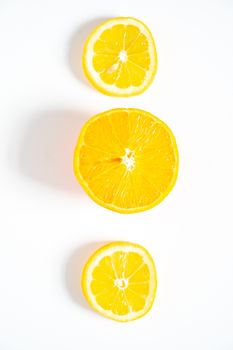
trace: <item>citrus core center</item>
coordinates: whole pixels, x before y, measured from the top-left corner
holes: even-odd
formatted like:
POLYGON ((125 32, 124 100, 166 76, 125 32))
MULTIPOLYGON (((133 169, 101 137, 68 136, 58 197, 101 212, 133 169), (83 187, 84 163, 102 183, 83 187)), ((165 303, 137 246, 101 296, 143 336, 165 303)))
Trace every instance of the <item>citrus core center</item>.
POLYGON ((119 278, 115 280, 115 287, 116 285, 119 289, 123 289, 122 290, 127 288, 128 284, 128 280, 124 278, 119 278))
POLYGON ((123 163, 126 167, 128 171, 132 171, 135 166, 135 162, 134 151, 133 151, 128 148, 125 149, 125 154, 122 158, 122 165, 123 163))
POLYGON ((128 56, 126 50, 121 50, 119 54, 119 58, 121 62, 126 62, 128 58, 128 56))

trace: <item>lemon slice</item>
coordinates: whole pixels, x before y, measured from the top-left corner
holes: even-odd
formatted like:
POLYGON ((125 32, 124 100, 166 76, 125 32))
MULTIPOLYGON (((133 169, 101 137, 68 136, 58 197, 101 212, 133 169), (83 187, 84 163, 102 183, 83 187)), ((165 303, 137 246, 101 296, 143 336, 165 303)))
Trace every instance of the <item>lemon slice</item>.
POLYGON ((83 65, 85 73, 92 84, 100 91, 108 95, 117 96, 130 96, 139 94, 146 90, 152 82, 156 72, 157 66, 157 57, 155 44, 151 33, 144 23, 134 18, 126 17, 120 17, 111 19, 103 23, 95 29, 89 37, 84 47, 83 60, 83 65))
POLYGON ((82 276, 82 287, 84 295, 91 307, 102 315, 117 321, 129 321, 137 319, 145 315, 151 309, 155 296, 157 285, 157 280, 155 266, 151 256, 142 246, 133 243, 125 242, 114 242, 104 246, 95 252, 90 258, 84 268, 82 276))
POLYGON ((74 157, 74 173, 85 190, 94 201, 106 208, 122 213, 133 213, 149 209, 158 204, 166 197, 173 187, 176 181, 178 170, 178 152, 174 135, 166 124, 156 117, 145 111, 137 109, 127 109, 121 108, 107 111, 97 115, 92 118, 84 125, 75 150, 74 157))

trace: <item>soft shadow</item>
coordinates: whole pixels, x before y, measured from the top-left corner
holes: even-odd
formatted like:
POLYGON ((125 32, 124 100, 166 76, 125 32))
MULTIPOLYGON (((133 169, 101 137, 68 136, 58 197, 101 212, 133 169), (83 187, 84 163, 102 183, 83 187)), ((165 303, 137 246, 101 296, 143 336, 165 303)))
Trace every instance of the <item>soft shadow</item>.
POLYGON ((82 65, 82 56, 84 44, 86 40, 90 34, 93 30, 94 29, 103 22, 109 19, 110 18, 103 17, 101 18, 96 18, 82 24, 78 29, 73 35, 71 39, 71 41, 69 49, 69 60, 71 68, 71 69, 74 74, 78 79, 80 81, 85 85, 89 87, 91 86, 85 76, 82 65))
POLYGON ((69 294, 74 302, 79 304, 82 307, 90 311, 92 310, 89 308, 88 304, 83 295, 81 288, 81 280, 82 270, 89 257, 99 248, 108 242, 104 242, 93 242, 79 246, 70 256, 67 263, 66 267, 65 276, 66 286, 68 290, 69 294))
POLYGON ((82 191, 73 173, 73 155, 75 146, 82 126, 90 116, 87 112, 79 111, 55 111, 49 111, 35 115, 30 118, 24 134, 22 137, 22 143, 19 148, 19 154, 18 165, 20 173, 27 177, 49 186, 55 187, 61 190, 73 192, 82 191))

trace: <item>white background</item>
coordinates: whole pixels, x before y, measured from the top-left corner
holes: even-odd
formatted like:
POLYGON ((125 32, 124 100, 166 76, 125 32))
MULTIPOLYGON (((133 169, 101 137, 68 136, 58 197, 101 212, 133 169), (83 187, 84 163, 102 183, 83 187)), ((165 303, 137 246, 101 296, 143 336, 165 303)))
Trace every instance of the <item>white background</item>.
POLYGON ((75 0, 2 0, 0 4, 0 278, 0 350, 44 350, 111 349, 204 350, 233 350, 233 258, 232 189, 233 113, 232 103, 233 61, 232 34, 233 28, 233 3, 229 0, 210 1, 128 0, 107 1, 75 0), (144 213, 125 215, 114 213, 98 206, 83 192, 72 173, 73 150, 81 127, 92 115, 111 108, 124 106, 141 108, 150 111, 169 124, 176 136, 180 153, 180 170, 177 185, 169 196, 157 207, 144 213), (89 254, 104 241, 127 240, 142 244, 152 253, 157 267, 159 284, 154 307, 146 317, 134 322, 123 324, 105 319, 90 310, 80 292, 79 280, 82 267, 89 254), (142 95, 128 99, 106 97, 89 86, 80 68, 81 46, 91 29, 103 20, 114 16, 134 16, 145 22, 153 32, 157 46, 159 63, 158 73, 152 86, 142 95))

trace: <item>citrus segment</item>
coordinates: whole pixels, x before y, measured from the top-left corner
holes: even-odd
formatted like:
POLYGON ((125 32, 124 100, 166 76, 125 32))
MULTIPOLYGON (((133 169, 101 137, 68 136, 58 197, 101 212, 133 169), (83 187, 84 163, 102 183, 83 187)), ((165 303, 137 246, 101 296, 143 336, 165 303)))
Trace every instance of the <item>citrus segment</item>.
POLYGON ((121 17, 111 19, 103 23, 93 31, 85 44, 83 56, 83 64, 84 70, 89 80, 97 89, 106 94, 116 96, 129 96, 138 94, 144 91, 151 83, 155 75, 157 67, 157 56, 154 41, 152 35, 147 27, 140 21, 136 19, 128 17, 121 17))
POLYGON ((115 242, 106 245, 94 253, 84 268, 82 276, 82 286, 85 297, 91 306, 102 315, 118 321, 128 321, 136 319, 147 313, 152 306, 155 296, 157 285, 157 281, 155 267, 152 259, 148 252, 141 246, 127 242, 115 242))
POLYGON ((171 131, 166 124, 151 114, 142 110, 130 109, 115 109, 100 114, 90 119, 83 128, 74 155, 74 171, 81 184, 86 191, 96 202, 105 207, 123 213, 129 213, 146 210, 154 206, 163 200, 174 186, 177 177, 178 167, 178 152, 175 139, 171 131))

